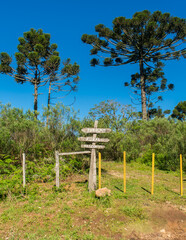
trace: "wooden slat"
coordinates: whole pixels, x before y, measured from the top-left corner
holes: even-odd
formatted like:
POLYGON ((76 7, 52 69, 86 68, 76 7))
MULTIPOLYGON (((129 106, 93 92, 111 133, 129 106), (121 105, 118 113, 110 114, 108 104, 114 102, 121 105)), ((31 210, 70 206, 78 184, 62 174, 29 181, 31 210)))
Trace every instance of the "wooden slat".
POLYGON ((100 138, 86 137, 79 137, 78 140, 80 141, 95 142, 109 142, 109 139, 107 138, 100 138))
POLYGON ((81 145, 82 148, 86 148, 95 149, 103 149, 106 147, 102 145, 81 145))
POLYGON ((81 129, 82 132, 87 133, 110 133, 111 131, 111 129, 107 128, 85 128, 81 129))
POLYGON ((69 155, 73 155, 84 154, 88 154, 92 152, 89 151, 83 151, 79 152, 71 152, 65 153, 61 153, 57 154, 60 156, 69 155))

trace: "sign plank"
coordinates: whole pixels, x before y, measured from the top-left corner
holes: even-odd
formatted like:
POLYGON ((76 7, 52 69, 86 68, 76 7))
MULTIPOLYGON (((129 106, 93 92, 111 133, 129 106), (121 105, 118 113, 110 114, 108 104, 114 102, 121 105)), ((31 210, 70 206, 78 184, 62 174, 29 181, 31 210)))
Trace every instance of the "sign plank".
POLYGON ((57 154, 60 156, 69 155, 75 155, 84 154, 88 154, 92 152, 89 151, 82 151, 78 152, 71 152, 65 153, 61 153, 57 154))
POLYGON ((81 129, 83 131, 81 132, 88 133, 110 133, 111 131, 111 129, 107 128, 85 128, 81 129))
POLYGON ((100 138, 86 137, 79 137, 78 140, 80 141, 95 142, 109 142, 109 139, 107 138, 100 138))
POLYGON ((88 145, 84 144, 86 145, 81 145, 82 148, 86 148, 97 149, 103 149, 106 147, 102 145, 88 145))

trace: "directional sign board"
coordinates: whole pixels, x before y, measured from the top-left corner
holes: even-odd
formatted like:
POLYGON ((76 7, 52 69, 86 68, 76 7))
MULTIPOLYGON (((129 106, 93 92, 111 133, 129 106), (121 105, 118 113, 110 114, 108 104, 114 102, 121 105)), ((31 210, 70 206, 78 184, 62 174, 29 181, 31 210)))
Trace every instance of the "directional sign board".
POLYGON ((82 132, 87 133, 110 133, 111 131, 111 129, 107 128, 84 128, 83 127, 82 132))
POLYGON ((90 142, 109 142, 109 139, 107 138, 100 138, 86 137, 79 137, 78 139, 79 141, 83 141, 87 142, 85 141, 90 142))
POLYGON ((97 149, 103 149, 106 147, 102 145, 81 145, 82 148, 86 148, 97 149))

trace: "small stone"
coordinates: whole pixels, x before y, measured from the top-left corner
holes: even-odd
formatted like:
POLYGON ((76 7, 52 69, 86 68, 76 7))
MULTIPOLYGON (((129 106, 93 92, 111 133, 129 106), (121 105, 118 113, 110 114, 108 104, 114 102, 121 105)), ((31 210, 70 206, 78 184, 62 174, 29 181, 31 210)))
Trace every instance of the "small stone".
POLYGON ((165 233, 166 232, 165 229, 161 229, 160 231, 161 233, 165 233))
POLYGON ((185 212, 186 212, 186 208, 182 206, 180 206, 180 210, 184 211, 185 212))
POLYGON ((95 191, 95 193, 96 197, 101 197, 110 196, 111 194, 111 190, 110 190, 107 188, 102 188, 95 191))

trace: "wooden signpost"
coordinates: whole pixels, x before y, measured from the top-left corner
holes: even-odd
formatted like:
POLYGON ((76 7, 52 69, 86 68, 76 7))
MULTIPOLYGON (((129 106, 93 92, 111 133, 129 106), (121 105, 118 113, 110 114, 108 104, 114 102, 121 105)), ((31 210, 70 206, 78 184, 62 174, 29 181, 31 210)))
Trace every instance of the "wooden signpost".
POLYGON ((106 147, 102 145, 96 145, 96 143, 105 142, 109 142, 109 139, 107 138, 97 138, 97 134, 102 133, 110 133, 111 131, 111 129, 107 128, 97 128, 98 124, 98 121, 95 121, 94 126, 94 128, 84 128, 83 127, 82 132, 87 133, 93 133, 93 136, 91 137, 79 137, 78 140, 85 142, 92 142, 92 144, 82 144, 81 147, 84 148, 89 148, 91 151, 91 157, 89 175, 89 179, 88 188, 90 192, 96 190, 97 186, 97 182, 96 163, 96 149, 103 149, 106 147))
POLYGON ((65 153, 60 153, 57 151, 55 152, 56 166, 55 168, 56 172, 56 187, 59 188, 59 164, 60 156, 70 155, 83 154, 87 154, 91 153, 90 167, 89 174, 89 179, 88 188, 90 192, 96 190, 96 186, 97 180, 96 182, 97 177, 96 168, 96 149, 103 149, 106 147, 103 145, 96 145, 96 143, 100 143, 109 142, 109 139, 107 138, 97 138, 97 134, 102 133, 107 133, 111 132, 111 129, 107 128, 97 128, 98 124, 98 121, 95 121, 94 126, 94 128, 84 128, 83 127, 82 132, 87 133, 93 133, 93 136, 89 137, 79 137, 78 140, 81 141, 86 142, 90 142, 90 144, 82 144, 81 147, 91 149, 88 151, 71 152, 65 153))

